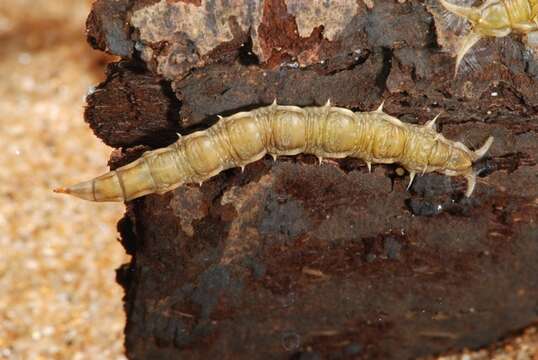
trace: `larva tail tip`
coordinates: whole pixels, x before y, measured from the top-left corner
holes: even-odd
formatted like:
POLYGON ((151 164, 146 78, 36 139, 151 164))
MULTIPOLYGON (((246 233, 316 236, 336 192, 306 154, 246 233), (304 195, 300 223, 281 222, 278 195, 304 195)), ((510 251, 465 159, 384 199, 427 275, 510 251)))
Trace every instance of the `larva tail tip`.
POLYGON ((58 193, 62 193, 69 194, 71 192, 69 188, 61 187, 53 189, 53 192, 58 193))

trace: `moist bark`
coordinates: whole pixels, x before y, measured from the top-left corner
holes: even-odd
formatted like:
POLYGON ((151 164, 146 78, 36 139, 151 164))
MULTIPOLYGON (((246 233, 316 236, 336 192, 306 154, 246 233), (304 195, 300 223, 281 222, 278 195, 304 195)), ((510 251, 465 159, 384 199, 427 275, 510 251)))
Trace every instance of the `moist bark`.
POLYGON ((410 191, 406 191, 408 176, 402 177, 396 166, 376 165, 370 174, 364 163, 353 158, 319 164, 312 156, 282 157, 275 163, 269 157, 248 165, 244 173, 237 169, 227 170, 200 186, 187 185, 163 195, 151 195, 129 202, 119 228, 125 248, 134 258, 118 270, 118 280, 126 290, 126 351, 129 358, 415 358, 486 346, 526 327, 538 320, 538 205, 537 155, 538 149, 538 62, 517 36, 483 40, 475 55, 479 64, 454 78, 454 59, 451 52, 457 41, 434 2, 348 1, 315 4, 301 0, 281 0, 216 2, 200 1, 97 0, 87 23, 90 44, 123 58, 108 68, 107 78, 89 97, 85 116, 98 138, 118 149, 110 161, 113 168, 131 161, 144 151, 172 143, 179 132, 185 134, 210 126, 221 116, 270 104, 323 105, 329 98, 334 105, 358 111, 371 111, 384 101, 384 111, 410 123, 423 123, 440 113, 440 131, 447 137, 477 147, 490 135, 496 138, 489 157, 475 165, 482 176, 471 199, 464 198, 464 180, 431 173, 417 178, 410 191))

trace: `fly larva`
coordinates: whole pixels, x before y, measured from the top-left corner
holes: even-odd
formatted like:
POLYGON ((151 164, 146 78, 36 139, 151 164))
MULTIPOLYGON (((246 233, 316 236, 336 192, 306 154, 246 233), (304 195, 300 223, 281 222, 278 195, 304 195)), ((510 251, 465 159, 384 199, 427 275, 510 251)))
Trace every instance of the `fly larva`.
POLYGON ((457 58, 455 71, 456 75, 460 64, 465 55, 481 38, 489 36, 500 37, 506 36, 513 32, 526 35, 526 40, 529 45, 534 46, 538 45, 538 0, 485 0, 481 6, 475 7, 465 7, 451 3, 446 0, 439 0, 442 5, 449 11, 468 20, 472 26, 471 31, 462 39, 457 52, 457 58))
POLYGON ((321 107, 278 106, 275 101, 272 105, 222 118, 213 127, 180 138, 177 142, 167 147, 147 152, 133 162, 96 178, 67 188, 55 189, 56 192, 67 193, 90 201, 127 201, 152 193, 162 194, 172 190, 185 183, 201 183, 226 169, 245 166, 264 157, 268 152, 275 158, 280 155, 313 154, 321 161, 324 157, 336 158, 353 157, 363 159, 371 170, 371 163, 399 163, 410 172, 410 186, 416 174, 436 171, 449 176, 464 176, 467 180, 466 197, 472 194, 476 181, 476 175, 472 167, 473 162, 480 158, 487 152, 493 141, 491 136, 479 150, 471 151, 462 143, 448 140, 435 130, 435 118, 422 126, 405 123, 383 112, 382 105, 374 112, 353 112, 347 109, 331 106, 330 102, 321 107))

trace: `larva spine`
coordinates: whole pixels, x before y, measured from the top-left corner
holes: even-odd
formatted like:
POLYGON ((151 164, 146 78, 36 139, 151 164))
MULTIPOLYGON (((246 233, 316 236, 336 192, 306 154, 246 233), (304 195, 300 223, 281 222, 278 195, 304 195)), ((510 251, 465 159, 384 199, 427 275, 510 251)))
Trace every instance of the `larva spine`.
POLYGON ((447 0, 439 0, 444 8, 453 13, 468 20, 472 24, 472 29, 467 35, 463 37, 458 47, 455 71, 456 75, 461 62, 465 55, 481 38, 489 36, 498 37, 503 37, 508 35, 512 32, 527 35, 527 44, 534 46, 538 45, 538 0, 486 0, 480 6, 474 7, 468 7, 457 5, 447 0))
POLYGON ((327 157, 335 158, 356 157, 365 160, 370 170, 372 163, 399 163, 410 172, 410 185, 417 173, 439 172, 449 176, 465 176, 468 184, 466 195, 471 196, 477 178, 471 165, 487 152, 493 141, 491 136, 479 150, 471 151, 461 143, 446 139, 435 130, 435 118, 422 126, 405 123, 383 112, 382 105, 374 112, 353 112, 347 109, 331 106, 330 102, 321 107, 278 106, 275 101, 272 105, 247 112, 241 112, 225 118, 206 130, 189 134, 168 147, 147 152, 133 162, 96 178, 67 188, 58 188, 55 192, 66 193, 91 201, 127 201, 152 193, 162 194, 186 183, 201 183, 224 170, 234 167, 243 167, 260 159, 268 153, 276 157, 282 155, 295 155, 301 153, 313 154, 320 159, 327 157))

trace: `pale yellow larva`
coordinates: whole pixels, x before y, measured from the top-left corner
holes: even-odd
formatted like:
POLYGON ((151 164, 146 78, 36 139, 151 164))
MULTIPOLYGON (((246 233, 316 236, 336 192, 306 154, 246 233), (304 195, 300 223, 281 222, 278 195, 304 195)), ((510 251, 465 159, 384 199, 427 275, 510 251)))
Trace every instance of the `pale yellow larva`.
POLYGON ((466 196, 471 196, 476 182, 476 175, 471 165, 487 152, 493 141, 491 136, 479 150, 471 151, 461 143, 446 139, 435 130, 435 118, 423 126, 404 123, 397 119, 384 113, 381 106, 374 112, 353 112, 347 109, 331 106, 329 102, 323 107, 310 107, 282 106, 275 103, 269 106, 223 118, 212 127, 180 138, 177 142, 167 147, 144 153, 142 157, 133 162, 94 179, 65 188, 55 189, 56 192, 67 193, 90 201, 127 201, 152 193, 162 194, 186 183, 201 183, 222 171, 234 167, 243 167, 263 157, 269 152, 273 157, 303 153, 316 155, 320 160, 325 157, 333 158, 355 157, 365 160, 370 169, 372 163, 399 163, 411 173, 410 185, 416 173, 439 172, 449 176, 464 176, 467 180, 466 196))
POLYGON ((508 35, 513 32, 526 35, 526 42, 533 47, 538 47, 538 0, 485 0, 480 6, 474 7, 468 7, 457 5, 446 0, 439 0, 442 5, 449 11, 468 20, 472 26, 472 30, 462 39, 457 52, 456 68, 455 72, 457 72, 462 60, 465 55, 481 38, 489 36, 498 37, 503 37, 508 35))

